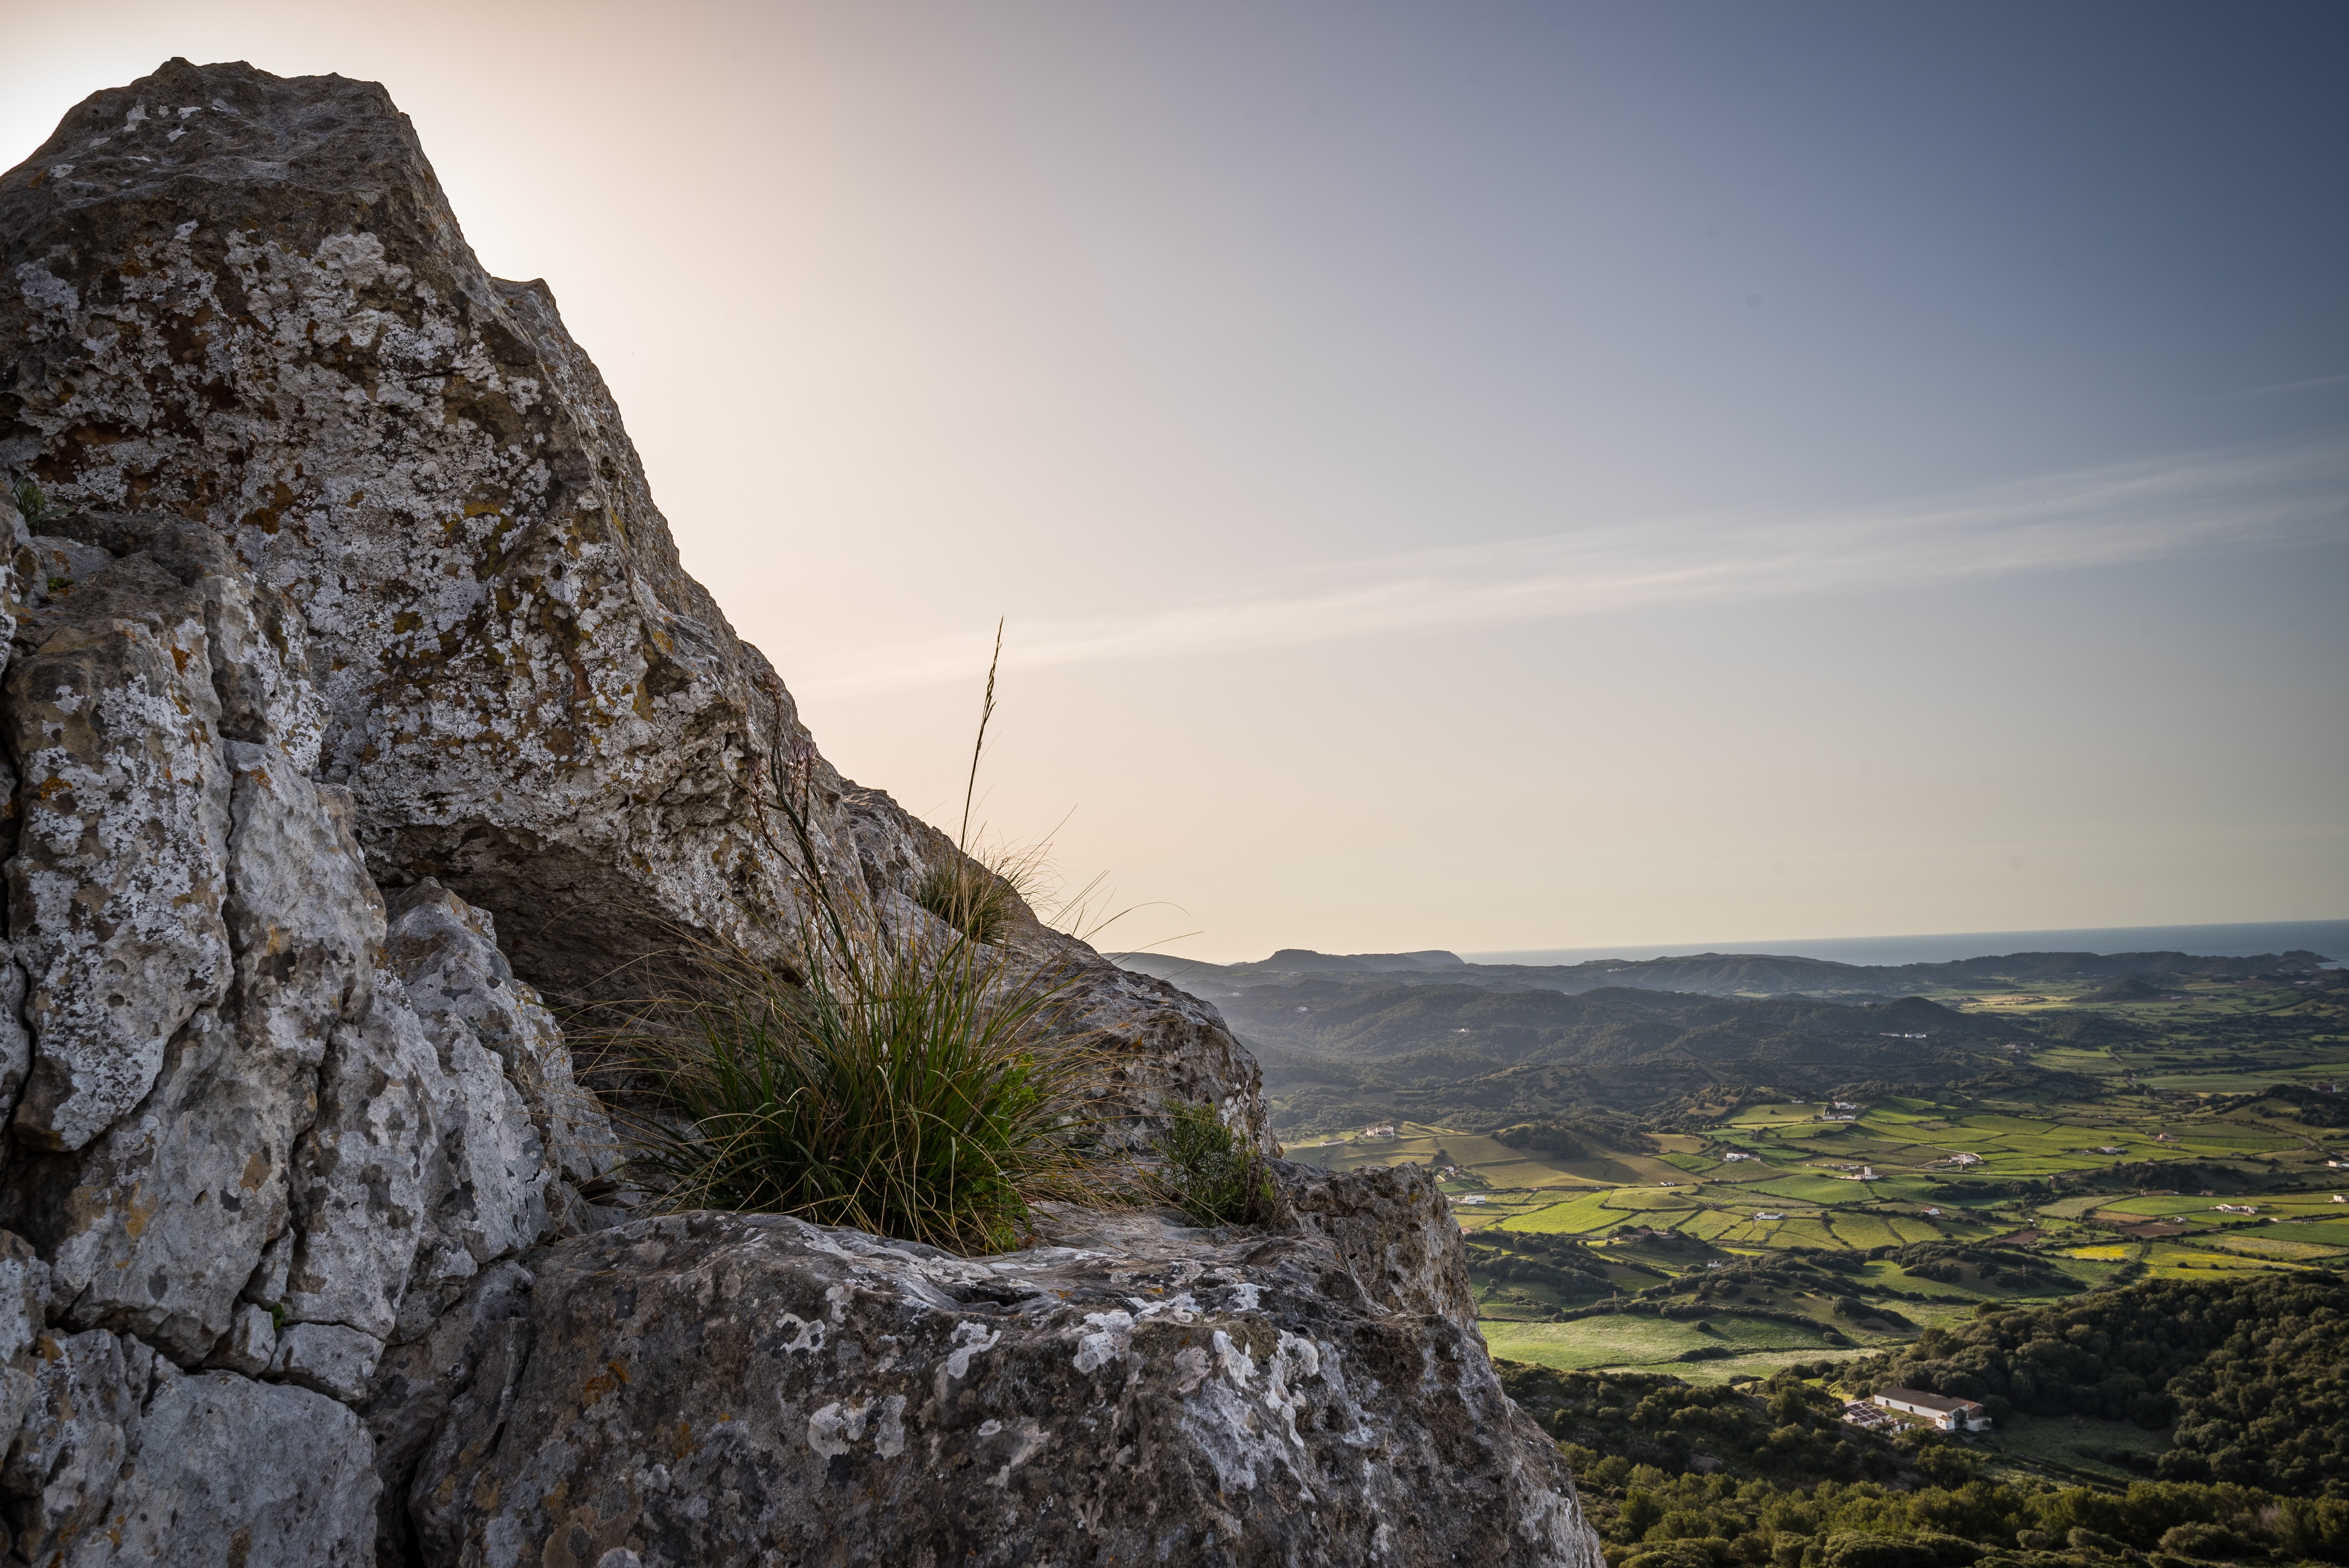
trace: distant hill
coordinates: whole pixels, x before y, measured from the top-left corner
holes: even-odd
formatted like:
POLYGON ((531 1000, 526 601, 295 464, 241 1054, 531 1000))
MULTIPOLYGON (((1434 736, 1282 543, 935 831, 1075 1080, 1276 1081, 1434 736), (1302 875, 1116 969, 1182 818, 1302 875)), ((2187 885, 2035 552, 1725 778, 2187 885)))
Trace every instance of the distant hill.
POLYGON ((1573 965, 1483 965, 1467 963, 1442 949, 1405 954, 1326 954, 1304 949, 1284 949, 1261 961, 1220 965, 1148 954, 1118 955, 1125 966, 1162 977, 1208 999, 1219 983, 1228 991, 1310 975, 1380 979, 1390 985, 1444 984, 1490 989, 1539 989, 1576 994, 1610 986, 1731 996, 1888 997, 1955 986, 1993 991, 2135 976, 2244 978, 2280 974, 2314 974, 2331 959, 2307 950, 2236 959, 2170 952, 2100 954, 2089 953, 2026 953, 1897 966, 1858 965, 1791 955, 1711 953, 1643 960, 1595 960, 1573 965))
POLYGON ((2326 960, 2311 952, 2224 959, 2178 954, 2026 953, 1907 966, 1864 966, 1789 955, 1715 954, 1559 965, 1475 965, 1444 950, 1341 955, 1286 948, 1259 962, 1216 965, 1152 955, 1124 955, 1122 964, 1164 978, 1220 1008, 1258 1057, 1279 1129, 1291 1132, 1398 1117, 1470 1128, 1495 1128, 1586 1106, 1647 1115, 1744 1088, 1814 1097, 1847 1086, 1901 1086, 1932 1093, 1971 1082, 2059 1086, 2016 1052, 2001 1052, 2021 1031, 2091 1048, 2142 1038, 2144 1027, 2119 1016, 2063 1011, 2030 1022, 1954 1010, 1914 993, 2026 994, 2033 987, 2095 985, 2100 1000, 2153 999, 2162 994, 2155 979, 2231 979, 2316 974, 2326 960))
POLYGON ((1251 988, 1216 1000, 1258 1057, 1282 1127, 1296 1130, 1394 1116, 1465 1127, 1494 1126, 1588 1105, 1637 1113, 1731 1086, 1770 1085, 1790 1094, 1818 1094, 1861 1082, 1940 1088, 1992 1075, 2028 1072, 1997 1052, 2002 1026, 1919 998, 1858 1006, 1817 1000, 1729 998, 1613 987, 1576 995, 1537 989, 1493 990, 1461 985, 1357 986, 1327 976, 1251 988))

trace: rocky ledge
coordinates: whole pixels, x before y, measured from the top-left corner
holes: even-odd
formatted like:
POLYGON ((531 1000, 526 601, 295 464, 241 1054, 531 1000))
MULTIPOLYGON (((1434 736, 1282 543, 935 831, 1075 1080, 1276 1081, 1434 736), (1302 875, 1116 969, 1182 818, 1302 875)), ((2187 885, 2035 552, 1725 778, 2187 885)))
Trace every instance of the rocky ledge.
MULTIPOLYGON (((1196 1233, 1152 1219, 1055 1216, 1061 1243, 975 1261, 775 1216, 698 1213, 636 1222, 564 1243, 529 1263, 533 1284, 429 1351, 471 1369, 418 1467, 408 1501, 429 1560, 473 1563, 884 1563, 915 1564, 1178 1562, 1196 1564, 1549 1563, 1588 1560, 1584 1528, 1550 1444, 1501 1392, 1472 1321, 1411 1309, 1384 1285, 1382 1266, 1319 1236, 1196 1233)), ((1442 1200, 1423 1177, 1395 1183, 1438 1218, 1442 1200)))
MULTIPOLYGON (((762 766, 780 756, 813 779, 819 853, 884 910, 918 920, 908 892, 954 846, 824 765, 781 681, 682 568, 610 397, 540 284, 491 280, 472 258, 407 120, 376 85, 181 62, 78 106, 35 157, 0 179, 0 738, 7 929, 0 979, 0 1508, 10 1561, 28 1564, 710 1564, 854 1562, 1599 1563, 1557 1453, 1501 1396, 1473 1322, 1457 1232, 1436 1189, 1413 1172, 1334 1178, 1282 1165, 1280 1220, 1265 1230, 1203 1234, 1148 1215, 1054 1215, 1050 1245, 975 1261, 770 1216, 638 1216, 616 1200, 612 1127, 575 1078, 556 1005, 593 1002, 616 973, 682 929, 756 944, 792 896, 752 802, 762 766)), ((1100 1123, 1128 1147, 1154 1137, 1170 1100, 1206 1102, 1271 1154, 1254 1063, 1213 1010, 1022 916, 1008 939, 1071 975, 1070 1025, 1116 1061, 1100 1123)))

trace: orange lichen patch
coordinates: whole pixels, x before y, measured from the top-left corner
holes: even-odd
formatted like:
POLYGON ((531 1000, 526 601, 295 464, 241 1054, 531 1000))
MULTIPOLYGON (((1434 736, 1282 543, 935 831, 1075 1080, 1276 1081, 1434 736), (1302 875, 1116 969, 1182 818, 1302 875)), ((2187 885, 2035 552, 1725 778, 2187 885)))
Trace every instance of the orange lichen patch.
POLYGON ((175 645, 170 649, 177 672, 184 674, 187 667, 190 656, 188 651, 175 645))
POLYGON ((613 1360, 605 1363, 609 1376, 600 1373, 587 1380, 582 1387, 582 1408, 591 1408, 616 1387, 626 1385, 629 1379, 625 1369, 619 1362, 613 1360))
POLYGON ((125 1207, 122 1229, 127 1239, 137 1241, 162 1205, 160 1198, 141 1204, 140 1198, 143 1188, 142 1183, 134 1186, 125 1207))
POLYGON ((242 522, 260 528, 264 533, 274 535, 278 532, 283 513, 295 499, 295 493, 282 480, 274 484, 270 499, 265 504, 247 513, 242 522))

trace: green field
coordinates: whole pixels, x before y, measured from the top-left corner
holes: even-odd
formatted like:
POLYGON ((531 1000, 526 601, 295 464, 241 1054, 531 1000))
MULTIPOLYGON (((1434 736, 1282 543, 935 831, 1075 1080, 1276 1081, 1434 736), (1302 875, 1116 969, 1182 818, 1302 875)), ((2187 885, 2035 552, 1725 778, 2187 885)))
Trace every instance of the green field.
MULTIPOLYGON (((2011 1418, 1980 1442, 1990 1450, 2024 1462, 2015 1468, 2027 1474, 2054 1469, 2059 1480, 2077 1476, 2122 1486, 2141 1478, 2106 1457, 2115 1449, 2150 1455, 2159 1452, 2168 1443, 2168 1434, 2147 1430, 2130 1423, 2078 1417, 2047 1418, 2019 1416, 2011 1418)), ((2000 1467, 1993 1465, 1992 1474, 2000 1475, 2000 1467)))
MULTIPOLYGON (((2158 1020, 2162 1032, 2093 1047, 2052 1042, 2033 1047, 2032 1065, 2092 1088, 1939 1099, 1916 1091, 1857 1096, 1844 1108, 1816 1100, 1741 1104, 1583 1147, 1587 1157, 1565 1161, 1444 1125, 1398 1120, 1392 1137, 1319 1136, 1289 1150, 1289 1157, 1337 1168, 1408 1162, 1446 1165, 1455 1216, 1485 1261, 1475 1273, 1485 1332, 1497 1356, 1563 1368, 1661 1367, 1697 1382, 1757 1375, 1831 1348, 1830 1333, 1864 1346, 1970 1317, 1984 1303, 2054 1300, 2118 1279, 2341 1266, 2349 1249, 2349 1171, 2326 1164, 2349 1151, 2349 1130, 2299 1113, 2300 1103, 2262 1094, 2269 1086, 2349 1078, 2349 1037, 2296 996, 2215 985, 2189 988, 2189 1003, 2103 1009, 2110 1016, 2158 1020), (1661 1291, 1675 1278, 1750 1258, 1857 1253, 1871 1260, 1836 1286, 1745 1297, 1742 1305, 1816 1320, 1816 1329, 1723 1307, 1701 1330, 1690 1322, 1613 1311, 1576 1317, 1609 1295, 1661 1291), (1525 1269, 1565 1246, 1583 1263, 1576 1274, 1535 1275, 1525 1269), (1838 1292, 1861 1298, 1856 1312, 1830 1311, 1838 1292), (1961 1260, 1907 1268, 1896 1255, 1961 1260)), ((2127 1437, 2034 1429, 2011 1437, 2017 1459, 2101 1475, 2114 1467, 2077 1450, 2126 1444, 2127 1437)), ((1965 1010, 2060 1020, 2071 1004, 2045 987, 2018 998, 1955 998, 1965 1010)))
POLYGON ((1481 1326, 1494 1356, 1565 1368, 1608 1366, 1668 1367, 1676 1375, 1703 1381, 1701 1369, 1713 1369, 1751 1356, 1763 1355, 1786 1359, 1833 1352, 1818 1335, 1785 1324, 1725 1316, 1711 1319, 1714 1328, 1706 1333, 1691 1324, 1642 1316, 1611 1315, 1563 1324, 1487 1322, 1481 1326), (1689 1351, 1727 1349, 1733 1355, 1720 1359, 1682 1360, 1689 1351))

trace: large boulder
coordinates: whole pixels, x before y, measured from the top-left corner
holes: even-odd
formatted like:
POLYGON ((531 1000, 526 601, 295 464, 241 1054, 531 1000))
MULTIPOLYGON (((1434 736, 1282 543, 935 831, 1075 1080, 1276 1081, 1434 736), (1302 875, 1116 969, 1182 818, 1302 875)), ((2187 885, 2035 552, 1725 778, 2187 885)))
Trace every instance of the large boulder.
POLYGON ((773 1562, 992 1564, 1078 1561, 1271 1565, 1464 1563, 1599 1568, 1600 1558, 1555 1445, 1503 1395, 1473 1323, 1366 1290, 1338 1244, 1302 1233, 1202 1234, 1147 1216, 1090 1219, 1056 1244, 977 1261, 780 1217, 702 1213, 644 1220, 563 1243, 537 1261, 529 1307, 475 1367, 411 1482, 411 1511, 431 1562, 691 1568, 773 1562))

